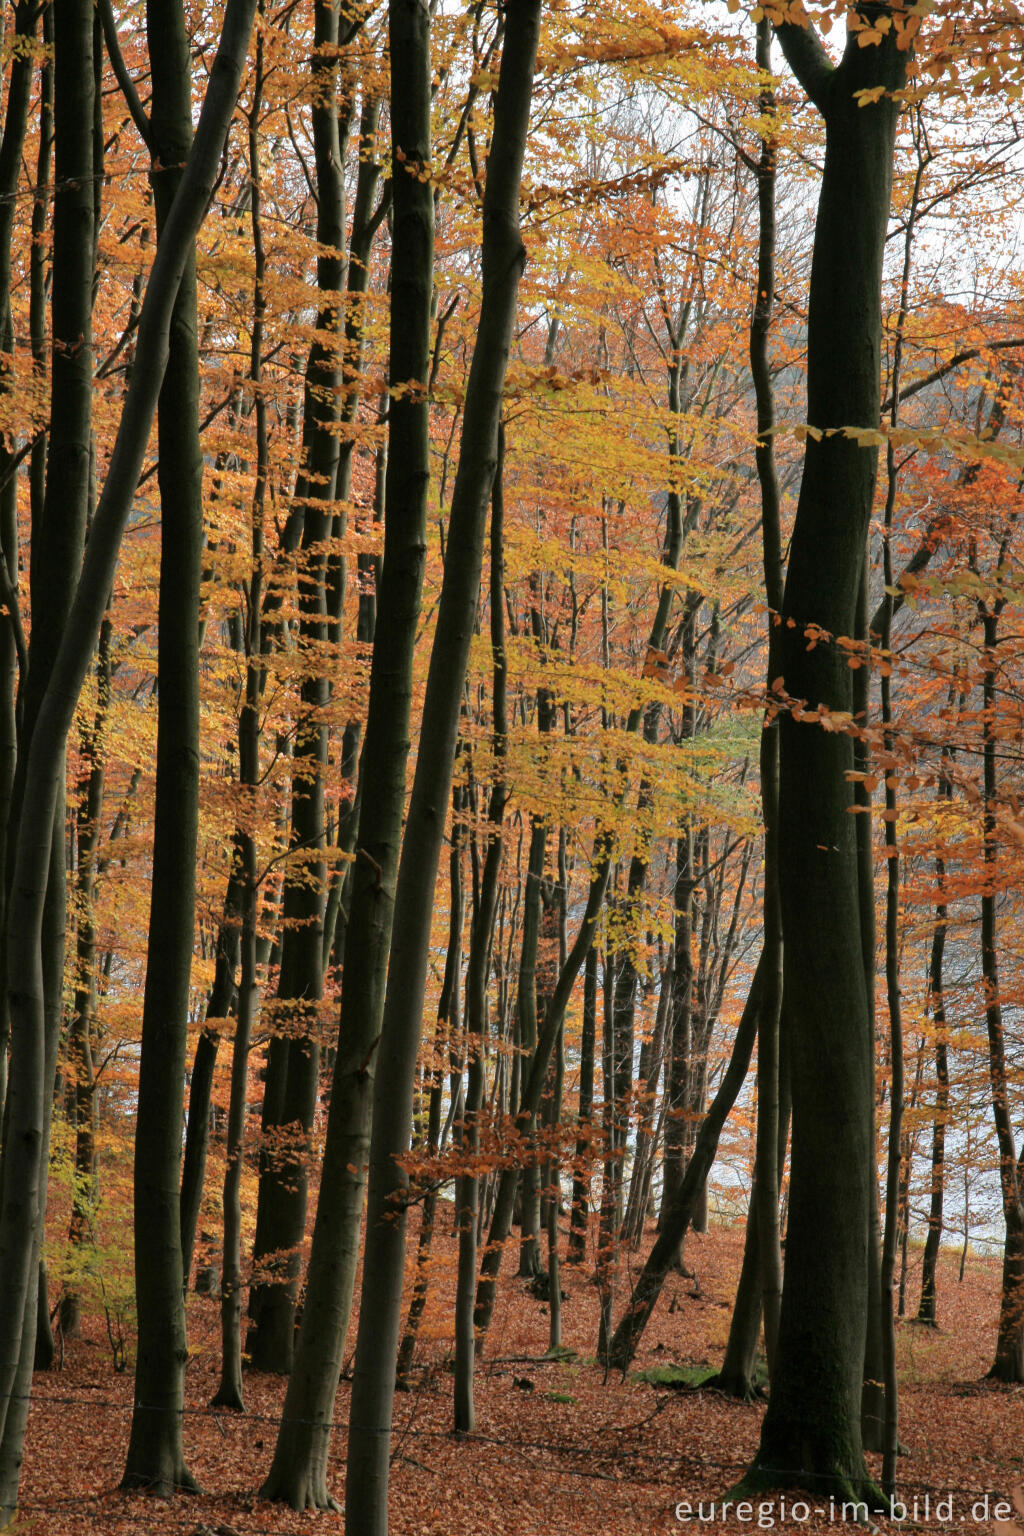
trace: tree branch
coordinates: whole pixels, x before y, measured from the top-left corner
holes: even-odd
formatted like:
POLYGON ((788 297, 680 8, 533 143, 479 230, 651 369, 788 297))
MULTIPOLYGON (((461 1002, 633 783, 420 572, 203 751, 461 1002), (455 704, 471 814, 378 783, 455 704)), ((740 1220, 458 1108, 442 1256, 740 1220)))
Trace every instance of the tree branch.
POLYGON ((153 152, 153 147, 150 123, 141 103, 135 86, 129 74, 121 52, 111 0, 97 0, 106 48, 115 75, 134 123, 147 149, 153 152))
POLYGON ((790 68, 813 103, 824 113, 827 105, 830 82, 836 70, 809 18, 805 24, 786 22, 776 24, 775 33, 790 68))

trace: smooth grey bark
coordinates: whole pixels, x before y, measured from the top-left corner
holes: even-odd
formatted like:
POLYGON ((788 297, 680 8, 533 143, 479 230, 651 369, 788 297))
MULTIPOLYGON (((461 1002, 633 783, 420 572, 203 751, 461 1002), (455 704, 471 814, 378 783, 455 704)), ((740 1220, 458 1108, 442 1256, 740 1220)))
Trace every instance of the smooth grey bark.
MULTIPOLYGON (((392 100, 392 293, 389 346, 390 403, 383 560, 378 587, 368 715, 360 765, 359 827, 344 950, 344 985, 319 1198, 301 1324, 272 1465, 262 1492, 297 1509, 337 1507, 327 1489, 327 1461, 335 1398, 352 1301, 364 1196, 373 1080, 378 1055, 406 786, 413 659, 426 545, 426 503, 429 480, 429 419, 424 385, 429 372, 433 250, 434 200, 429 181, 418 173, 430 160, 430 16, 421 0, 395 0, 389 11, 392 100)), ((386 1364, 393 1382, 394 1352, 386 1364)))
POLYGON ((396 915, 374 1095, 364 1268, 350 1415, 346 1488, 346 1529, 350 1536, 382 1536, 386 1531, 390 1434, 405 1241, 404 1226, 407 1176, 398 1161, 408 1145, 435 884, 470 644, 475 624, 489 500, 496 470, 502 394, 525 254, 519 228, 519 196, 540 27, 541 0, 524 0, 508 13, 494 108, 494 122, 483 205, 481 312, 467 386, 458 472, 453 492, 444 572, 426 688, 419 749, 396 889, 396 915))
POLYGON ((137 332, 136 361, 73 600, 29 745, 8 919, 8 958, 17 964, 8 981, 12 1029, 12 1072, 8 1098, 8 1141, 0 1213, 0 1416, 7 1421, 20 1343, 35 1327, 26 1320, 25 1298, 34 1277, 34 1253, 43 1171, 41 1160, 51 1101, 46 1091, 45 1002, 43 986, 42 929, 53 828, 62 788, 64 745, 100 626, 123 532, 137 484, 166 362, 171 315, 180 280, 217 177, 224 138, 236 98, 256 0, 228 0, 220 43, 197 128, 196 140, 147 285, 137 332))

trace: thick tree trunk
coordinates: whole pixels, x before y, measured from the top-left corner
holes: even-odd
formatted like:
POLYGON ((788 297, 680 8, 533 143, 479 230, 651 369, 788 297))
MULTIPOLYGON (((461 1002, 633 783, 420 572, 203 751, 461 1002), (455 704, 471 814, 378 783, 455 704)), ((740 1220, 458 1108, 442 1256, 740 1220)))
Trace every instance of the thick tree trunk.
MULTIPOLYGON (((30 574, 33 615, 15 778, 7 807, 9 848, 16 849, 22 834, 33 837, 39 877, 37 948, 28 965, 15 941, 12 923, 19 896, 10 861, 3 875, 10 901, 7 981, 14 1038, 4 1127, 3 1218, 0 1222, 0 1314, 0 1524, 16 1507, 31 1373, 36 1355, 51 1102, 61 1020, 66 898, 64 847, 65 741, 53 754, 53 808, 45 825, 27 829, 28 754, 67 621, 81 562, 89 495, 92 373, 92 300, 95 242, 92 133, 94 85, 92 6, 78 2, 67 5, 54 20, 54 87, 57 194, 54 201, 50 451, 40 520, 32 529, 30 574), (26 983, 33 996, 32 1038, 18 1039, 15 995, 26 983), (19 1132, 18 1122, 27 1112, 32 1128, 19 1132), (11 1217, 19 1230, 4 1232, 11 1217)), ((23 65, 13 68, 0 160, 8 178, 18 172, 4 157, 20 154, 25 131, 24 113, 31 82, 31 48, 23 65)), ((0 233, 0 261, 3 265, 0 311, 8 331, 12 215, 7 208, 0 233)), ((8 574, 18 559, 8 525, 2 557, 8 574)), ((24 39, 35 34, 35 14, 22 10, 18 29, 24 39)))
POLYGON ((785 586, 780 644, 785 710, 780 720, 780 878, 787 1016, 791 1037, 793 1130, 785 1277, 771 1399, 750 1481, 753 1486, 799 1485, 849 1498, 868 1489, 861 1442, 860 1409, 868 1283, 868 1228, 874 1161, 869 1005, 863 960, 857 843, 847 774, 854 769, 851 740, 842 728, 852 715, 852 674, 834 637, 855 635, 877 454, 842 429, 879 429, 881 269, 889 205, 897 108, 891 94, 902 82, 905 60, 891 34, 867 49, 851 33, 841 65, 834 69, 812 29, 786 24, 778 32, 788 59, 826 120, 826 154, 815 235, 808 331, 808 418, 811 428, 785 586), (853 92, 882 88, 880 100, 863 102, 853 92))
POLYGON ((989 1049, 990 1088, 1000 1161, 1000 1180, 1005 1232, 999 1319, 995 1359, 988 1375, 997 1380, 1016 1383, 1024 1381, 1024 1190, 1024 1149, 1018 1160, 1010 1114, 997 948, 996 871, 998 852, 995 810, 997 782, 996 776, 997 726, 996 714, 998 621, 1005 600, 999 597, 990 608, 979 602, 984 638, 983 685, 984 860, 987 878, 981 901, 981 959, 985 990, 985 1010, 989 1049))

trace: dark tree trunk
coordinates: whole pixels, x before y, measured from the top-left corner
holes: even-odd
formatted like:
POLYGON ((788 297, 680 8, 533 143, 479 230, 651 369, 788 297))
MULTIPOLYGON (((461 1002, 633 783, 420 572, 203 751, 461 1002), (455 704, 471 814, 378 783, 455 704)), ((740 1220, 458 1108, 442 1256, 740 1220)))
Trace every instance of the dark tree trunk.
MULTIPOLYGON (((43 925, 54 825, 62 800, 64 749, 74 710, 101 624, 123 532, 135 492, 164 373, 172 311, 181 278, 212 191, 237 93, 255 8, 255 0, 228 0, 222 33, 197 128, 196 142, 150 275, 138 323, 135 360, 104 488, 93 520, 81 574, 31 738, 23 777, 24 791, 15 850, 7 935, 8 957, 16 963, 17 987, 9 970, 13 1073, 7 1104, 7 1140, 0 1211, 0 1407, 6 1438, 14 1420, 8 1409, 23 1343, 34 1336, 35 1260, 50 1096, 47 1092, 46 1009, 43 975, 43 925), (31 1324, 27 1322, 25 1301, 32 1284, 31 1324)), ((22 1434, 13 1432, 4 1453, 6 1466, 20 1466, 22 1434)), ((13 1473, 0 1495, 5 1516, 12 1493, 13 1473)), ((79 331, 67 351, 80 356, 79 331)), ((76 10, 66 7, 61 15, 73 24, 76 10)))
MULTIPOLYGON (((158 476, 161 512, 161 549, 158 619, 158 721, 152 886, 135 1151, 135 1261, 138 1332, 134 1413, 122 1487, 151 1489, 165 1496, 174 1489, 196 1487, 185 1465, 182 1441, 186 1344, 179 1202, 184 1081, 194 923, 195 864, 199 813, 199 629, 203 522, 195 256, 190 255, 181 278, 170 327, 168 357, 158 412, 158 476)), ((150 131, 158 247, 192 142, 190 59, 184 13, 175 6, 150 0, 146 20, 152 82, 150 131)))
POLYGON ((862 48, 851 34, 841 65, 834 69, 813 30, 786 24, 778 32, 790 64, 826 120, 826 152, 813 255, 808 334, 808 419, 814 434, 809 438, 784 595, 780 648, 784 711, 780 720, 780 877, 787 1015, 791 1053, 793 1128, 785 1277, 771 1398, 750 1480, 754 1486, 799 1485, 848 1499, 868 1490, 861 1440, 860 1409, 868 1287, 868 1228, 874 1167, 870 1012, 864 965, 857 842, 848 775, 855 768, 850 738, 842 731, 821 728, 853 716, 852 673, 833 638, 858 633, 858 602, 876 474, 877 450, 843 434, 843 429, 879 429, 881 269, 889 206, 898 91, 907 62, 890 33, 876 47, 862 48), (882 87, 881 99, 863 104, 853 93, 882 87), (808 626, 822 635, 822 643, 808 649, 808 626))
POLYGON ((746 1076, 754 1045, 764 989, 765 963, 763 957, 758 963, 722 1082, 699 1130, 687 1168, 670 1207, 662 1213, 658 1237, 633 1288, 630 1300, 605 1352, 606 1364, 625 1371, 633 1358, 668 1273, 675 1265, 676 1257, 691 1220, 712 1163, 721 1131, 746 1076))
POLYGON ((497 465, 501 402, 524 255, 519 228, 519 195, 540 24, 541 0, 524 0, 507 14, 483 207, 481 311, 466 395, 459 468, 453 493, 444 575, 425 694, 420 743, 396 891, 396 918, 381 1036, 381 1066, 375 1083, 364 1270, 350 1416, 346 1489, 346 1529, 350 1536, 382 1536, 386 1532, 390 1433, 404 1253, 404 1196, 408 1178, 398 1162, 408 1145, 412 1089, 419 1038, 436 874, 453 766, 460 707, 477 607, 489 500, 497 465))
MULTIPOLYGON (((363 1206, 373 1081, 379 1047, 406 786, 413 662, 426 543, 426 504, 429 480, 428 402, 422 388, 429 371, 430 309, 433 281, 433 191, 417 171, 430 162, 430 81, 429 16, 418 0, 396 0, 390 11, 393 238, 389 362, 391 391, 384 544, 371 672, 369 709, 360 766, 358 847, 351 871, 351 903, 345 932, 344 977, 338 1047, 332 1077, 330 1110, 303 1314, 273 1463, 262 1493, 299 1509, 335 1507, 327 1488, 327 1460, 336 1391, 351 1308, 363 1206)), ((393 1385, 396 1354, 392 1350, 386 1366, 393 1385)))
POLYGON ((568 1263, 581 1263, 585 1261, 589 1211, 594 1064, 595 1054, 597 998, 597 949, 592 947, 587 954, 584 971, 583 1017, 581 1045, 578 1122, 570 1227, 568 1263))
MULTIPOLYGON (((945 1137, 949 1100, 949 1082, 944 983, 944 955, 949 912, 945 901, 945 860, 937 855, 935 862, 936 882, 940 897, 936 907, 930 955, 928 989, 935 1040, 936 1100, 932 1131, 930 1200, 927 1234, 922 1262, 921 1293, 917 1321, 937 1327, 936 1290, 936 1273, 943 1228, 945 1137)), ((940 774, 937 799, 947 803, 952 797, 952 781, 944 771, 940 774)))
MULTIPOLYGON (((488 1021, 487 995, 502 856, 502 828, 507 792, 502 770, 507 750, 508 727, 504 581, 504 427, 499 420, 496 466, 491 495, 490 631, 493 674, 493 718, 492 745, 496 769, 488 809, 488 842, 474 910, 466 984, 466 1020, 469 1056, 469 1068, 463 1145, 474 1156, 479 1149, 479 1119, 483 1103, 485 1038, 488 1021)), ((456 1207, 459 1223, 458 1279, 455 1314, 456 1339, 454 1425, 456 1432, 471 1433, 476 1429, 474 1394, 475 1337, 474 1310, 481 1178, 472 1168, 457 1181, 456 1207)))
MULTIPOLYGON (((282 1037, 268 1064, 269 1101, 275 1108, 273 1155, 263 1148, 253 1265, 263 1265, 263 1277, 252 1286, 247 1348, 253 1368, 287 1374, 292 1365, 301 1245, 305 1236, 311 1137, 319 1080, 325 889, 324 848, 324 777, 329 736, 324 714, 330 688, 321 663, 302 678, 292 771, 290 861, 285 874, 280 978, 274 1012, 282 1037), (271 1074, 284 1073, 277 1103, 271 1074)), ((300 652, 319 661, 327 635, 327 550, 339 460, 338 401, 342 384, 340 357, 345 209, 343 166, 352 99, 346 91, 339 106, 336 53, 339 43, 339 7, 321 0, 315 10, 314 78, 317 91, 314 127, 318 198, 318 335, 311 347, 306 372, 303 424, 303 462, 292 503, 302 517, 298 631, 300 652)), ((252 124, 252 154, 256 153, 256 124, 252 124)))
MULTIPOLYGON (((985 1010, 989 1049, 990 1088, 1000 1161, 1000 1181, 1005 1232, 999 1319, 995 1358, 988 1374, 995 1380, 1017 1383, 1024 1381, 1024 1172, 1024 1149, 1018 1161, 1010 1113, 997 947, 996 872, 998 853, 996 813, 996 794, 998 622, 1005 600, 999 597, 990 608, 983 602, 978 604, 983 626, 983 698, 984 858, 986 877, 981 903, 981 959, 985 990, 985 1010)), ((1000 567, 1008 547, 1004 542, 1000 567)))
MULTIPOLYGON (((94 83, 92 6, 79 0, 54 16, 54 119, 57 191, 54 201, 50 451, 40 520, 32 530, 30 573, 33 618, 13 792, 7 801, 9 846, 15 849, 26 817, 29 752, 43 698, 49 686, 80 569, 89 497, 92 375, 92 302, 94 267, 93 115, 94 83)), ((8 1248, 0 1224, 0 1269, 4 1275, 0 1357, 0 1524, 16 1506, 31 1372, 35 1360, 52 1093, 61 1020, 66 900, 64 848, 64 740, 53 758, 54 806, 46 825, 31 828, 39 870, 38 970, 31 978, 9 928, 7 976, 13 1024, 16 990, 37 988, 34 1040, 13 1041, 3 1163, 3 1216, 12 1215, 22 1229, 8 1248), (17 1119, 25 1109, 36 1111, 38 1135, 18 1144, 17 1119), (27 1178, 18 1170, 20 1150, 35 1166, 27 1178)), ((23 95, 31 86, 31 50, 26 50, 26 64, 13 70, 0 158, 20 153, 25 131, 23 95)), ((0 238, 0 260, 6 268, 0 300, 5 332, 9 313, 12 208, 5 210, 0 238)), ((35 36, 35 14, 23 9, 19 16, 21 36, 35 36)), ((18 560, 8 525, 3 558, 7 572, 18 560)), ((13 907, 19 898, 10 862, 3 877, 13 907)), ((49 1321, 42 1338, 44 1360, 49 1321)))

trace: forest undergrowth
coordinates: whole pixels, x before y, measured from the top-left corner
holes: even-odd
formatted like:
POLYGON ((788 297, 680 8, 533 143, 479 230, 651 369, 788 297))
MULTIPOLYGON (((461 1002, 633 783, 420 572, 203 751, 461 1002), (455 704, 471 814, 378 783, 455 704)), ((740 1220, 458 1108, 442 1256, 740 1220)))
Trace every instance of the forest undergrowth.
MULTIPOLYGON (((562 1266, 564 1359, 546 1360, 549 1316, 507 1256, 477 1387, 478 1433, 460 1440, 452 1435, 451 1343, 442 1320, 451 1317, 456 1265, 450 1206, 442 1206, 434 1244, 434 1275, 409 1390, 397 1396, 392 1449, 391 1522, 398 1536, 570 1536, 628 1536, 688 1529, 758 1529, 758 1506, 745 1521, 716 1507, 714 1521, 697 1518, 738 1480, 757 1448, 763 1405, 739 1403, 698 1385, 667 1385, 674 1376, 696 1383, 721 1362, 743 1249, 742 1223, 687 1236, 687 1273, 669 1279, 629 1375, 607 1374, 593 1357, 600 1309, 591 1266, 562 1266), (690 1522, 677 1519, 678 1504, 692 1505, 690 1522)), ((244 1415, 207 1408, 219 1378, 219 1319, 216 1299, 190 1295, 185 1445, 203 1494, 166 1501, 118 1491, 131 1419, 134 1339, 128 1335, 129 1370, 115 1372, 103 1317, 86 1317, 81 1338, 66 1343, 61 1369, 34 1375, 18 1536, 293 1536, 344 1531, 340 1515, 294 1512, 257 1497, 273 1448, 286 1383, 272 1376, 248 1372, 244 1415)), ((1024 1389, 984 1381, 994 1342, 1000 1282, 999 1260, 971 1252, 959 1282, 959 1253, 944 1250, 939 1265, 939 1329, 898 1324, 901 1407, 899 1490, 908 1518, 878 1521, 880 1530, 996 1530, 1010 1536, 1015 1526, 984 1519, 1024 1481, 1024 1389)), ((349 1361, 338 1397, 331 1466, 333 1487, 343 1487, 349 1361)), ((828 1512, 794 1520, 775 1500, 775 1530, 822 1531, 833 1525, 828 1512)), ((917 1297, 912 1253, 907 1298, 917 1297)), ((637 1270, 654 1232, 627 1267, 637 1270)))

